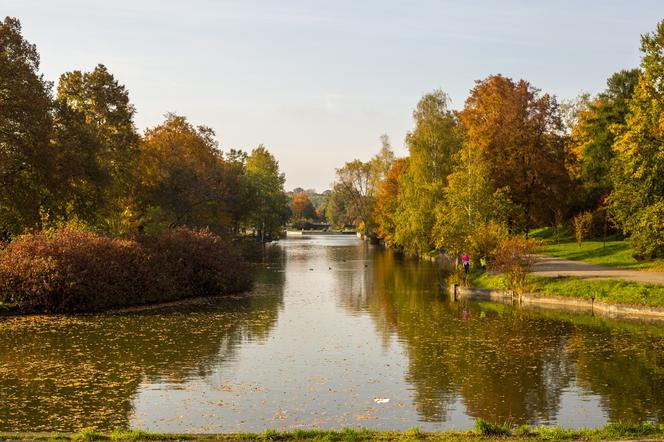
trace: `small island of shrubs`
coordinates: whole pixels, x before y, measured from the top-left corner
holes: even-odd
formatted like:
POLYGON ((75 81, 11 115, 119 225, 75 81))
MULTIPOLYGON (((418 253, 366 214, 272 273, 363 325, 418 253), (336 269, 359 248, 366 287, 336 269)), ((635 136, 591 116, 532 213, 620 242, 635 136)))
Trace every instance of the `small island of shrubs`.
POLYGON ((121 307, 173 301, 187 298, 235 293, 247 290, 252 286, 249 268, 234 245, 207 230, 196 231, 185 228, 171 229, 159 234, 118 237, 68 227, 62 229, 22 235, 0 248, 0 301, 9 304, 16 312, 43 312, 54 313, 95 312, 121 307))

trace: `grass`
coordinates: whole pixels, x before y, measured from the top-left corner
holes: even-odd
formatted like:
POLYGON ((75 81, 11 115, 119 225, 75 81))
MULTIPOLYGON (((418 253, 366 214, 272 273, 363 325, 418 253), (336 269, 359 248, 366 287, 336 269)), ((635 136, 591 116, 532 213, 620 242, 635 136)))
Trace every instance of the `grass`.
POLYGON ((560 240, 557 244, 553 238, 552 228, 542 228, 532 232, 532 237, 543 240, 544 244, 539 251, 544 254, 561 258, 586 262, 611 267, 636 270, 657 271, 664 271, 664 259, 658 259, 650 261, 638 261, 633 256, 633 251, 629 242, 615 235, 608 237, 606 243, 601 240, 594 239, 584 240, 579 247, 576 243, 574 237, 568 233, 561 236, 560 240))
POLYGON ((172 441, 180 440, 223 441, 312 441, 349 442, 374 441, 460 441, 507 440, 538 440, 555 441, 578 440, 625 440, 646 438, 664 440, 664 424, 645 423, 641 424, 619 423, 611 423, 600 429, 564 429, 553 427, 533 427, 526 425, 515 427, 507 423, 493 424, 478 418, 474 431, 459 432, 453 431, 434 433, 423 432, 416 428, 403 432, 377 431, 365 429, 321 430, 298 430, 291 432, 281 432, 274 430, 267 430, 261 433, 225 434, 164 434, 139 431, 115 431, 110 434, 87 430, 72 434, 53 433, 49 434, 32 434, 28 433, 14 434, 0 434, 0 440, 9 440, 26 441, 30 440, 75 441, 172 441))
MULTIPOLYGON (((590 280, 573 277, 560 277, 554 278, 529 275, 526 280, 526 284, 523 289, 524 292, 536 293, 548 295, 589 299, 610 303, 636 305, 655 307, 664 307, 664 285, 642 283, 612 279, 606 280, 590 280)), ((490 275, 486 273, 472 273, 469 283, 474 287, 481 288, 506 289, 502 276, 498 275, 490 275)))

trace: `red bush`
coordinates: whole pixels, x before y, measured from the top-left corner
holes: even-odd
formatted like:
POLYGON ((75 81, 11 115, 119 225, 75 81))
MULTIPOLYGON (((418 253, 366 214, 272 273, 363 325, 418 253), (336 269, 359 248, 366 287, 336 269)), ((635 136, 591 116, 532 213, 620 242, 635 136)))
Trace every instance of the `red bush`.
POLYGON ((248 268, 234 248, 217 236, 206 231, 197 232, 184 229, 172 230, 157 236, 136 237, 123 239, 109 237, 91 232, 67 228, 51 233, 40 233, 21 236, 0 251, 0 299, 17 305, 19 309, 27 311, 72 312, 98 311, 116 307, 170 301, 191 297, 231 293, 246 290, 251 286, 248 268))

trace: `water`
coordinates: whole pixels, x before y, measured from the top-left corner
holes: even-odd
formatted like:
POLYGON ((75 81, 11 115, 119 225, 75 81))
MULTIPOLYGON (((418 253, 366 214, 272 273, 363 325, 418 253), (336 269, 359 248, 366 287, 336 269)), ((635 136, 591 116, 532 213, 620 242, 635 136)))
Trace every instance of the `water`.
POLYGON ((257 267, 257 285, 251 295, 219 300, 201 305, 112 315, 9 318, 0 321, 0 431, 71 431, 86 428, 135 428, 167 432, 227 432, 277 429, 358 427, 435 430, 471 428, 474 418, 503 422, 592 427, 619 420, 664 422, 664 325, 611 321, 582 315, 529 311, 491 303, 453 303, 443 295, 434 265, 405 259, 347 236, 321 236, 285 240, 269 248, 264 263, 257 267), (386 404, 375 403, 376 398, 390 399, 386 404))

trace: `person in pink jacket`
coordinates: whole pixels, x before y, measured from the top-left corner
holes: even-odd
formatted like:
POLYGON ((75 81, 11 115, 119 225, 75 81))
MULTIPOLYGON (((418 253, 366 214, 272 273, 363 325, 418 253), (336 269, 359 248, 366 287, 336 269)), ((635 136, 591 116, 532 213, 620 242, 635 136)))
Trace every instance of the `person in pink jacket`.
POLYGON ((464 271, 467 275, 469 273, 470 261, 470 259, 468 255, 464 253, 464 254, 462 257, 462 261, 464 269, 464 271))

